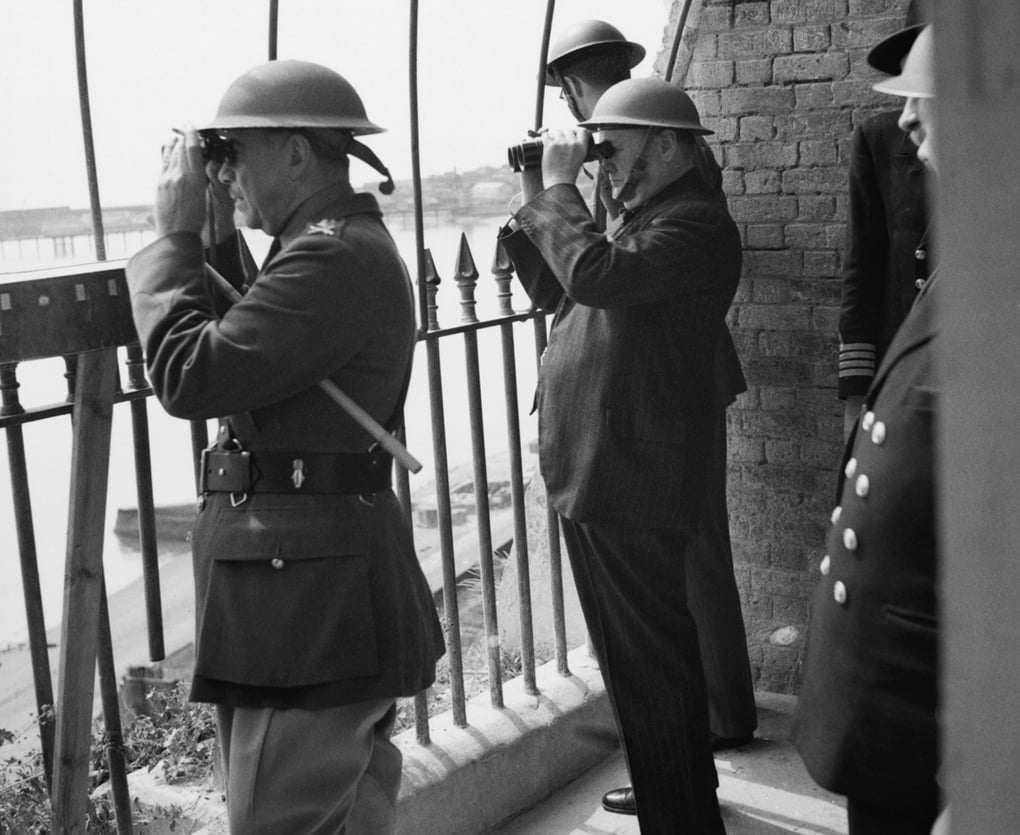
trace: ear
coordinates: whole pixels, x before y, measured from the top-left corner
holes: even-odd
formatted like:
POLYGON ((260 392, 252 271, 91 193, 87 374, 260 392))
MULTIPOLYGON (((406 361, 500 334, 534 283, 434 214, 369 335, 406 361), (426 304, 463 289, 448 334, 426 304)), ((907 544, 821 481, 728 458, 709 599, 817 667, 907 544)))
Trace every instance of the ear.
POLYGON ((307 137, 302 134, 294 133, 289 136, 284 149, 285 163, 290 174, 295 179, 305 172, 314 159, 311 146, 307 137))
POLYGON ((564 94, 572 96, 576 99, 581 93, 581 88, 580 81, 576 76, 568 75, 560 77, 560 82, 561 88, 564 94))
POLYGON ((660 130, 656 138, 657 147, 663 160, 668 162, 676 159, 681 152, 681 149, 677 134, 674 130, 667 129, 660 130))

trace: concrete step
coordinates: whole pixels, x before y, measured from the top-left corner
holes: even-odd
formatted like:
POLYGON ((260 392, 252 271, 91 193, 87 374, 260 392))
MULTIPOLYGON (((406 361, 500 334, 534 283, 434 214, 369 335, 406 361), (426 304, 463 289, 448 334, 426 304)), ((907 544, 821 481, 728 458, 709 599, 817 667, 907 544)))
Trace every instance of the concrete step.
MULTIPOLYGON (((820 789, 810 778, 789 741, 789 728, 796 701, 795 697, 768 693, 757 693, 759 728, 753 743, 738 749, 717 752, 715 759, 720 782, 719 798, 728 835, 780 835, 785 832, 805 835, 845 835, 847 828, 843 798, 820 789)), ((636 817, 608 813, 600 807, 603 792, 629 783, 622 754, 618 752, 542 803, 511 821, 490 831, 493 835, 640 835, 636 817)))

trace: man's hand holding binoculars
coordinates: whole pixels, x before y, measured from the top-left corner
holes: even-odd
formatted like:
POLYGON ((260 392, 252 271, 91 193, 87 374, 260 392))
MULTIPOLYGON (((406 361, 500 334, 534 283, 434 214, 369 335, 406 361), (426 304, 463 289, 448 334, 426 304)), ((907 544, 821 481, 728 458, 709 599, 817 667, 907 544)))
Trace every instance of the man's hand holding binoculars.
POLYGON ((172 140, 163 147, 162 170, 158 181, 154 212, 154 223, 157 236, 161 237, 178 232, 193 232, 201 236, 205 244, 209 244, 206 225, 207 209, 212 211, 217 241, 221 241, 235 231, 233 219, 234 205, 227 186, 219 181, 218 175, 223 159, 205 159, 202 138, 193 127, 188 126, 182 133, 175 130, 172 140))

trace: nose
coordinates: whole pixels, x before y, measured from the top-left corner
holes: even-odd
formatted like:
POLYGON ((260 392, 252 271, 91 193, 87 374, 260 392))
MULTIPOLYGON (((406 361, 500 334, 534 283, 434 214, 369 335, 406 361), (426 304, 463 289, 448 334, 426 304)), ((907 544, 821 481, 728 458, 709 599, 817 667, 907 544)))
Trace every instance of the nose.
POLYGON ((913 97, 908 97, 905 101, 904 106, 898 121, 898 126, 904 133, 909 133, 920 128, 917 104, 917 99, 913 97))
POLYGON ((232 164, 227 160, 226 160, 221 164, 216 178, 222 183, 226 185, 230 184, 234 180, 232 164))

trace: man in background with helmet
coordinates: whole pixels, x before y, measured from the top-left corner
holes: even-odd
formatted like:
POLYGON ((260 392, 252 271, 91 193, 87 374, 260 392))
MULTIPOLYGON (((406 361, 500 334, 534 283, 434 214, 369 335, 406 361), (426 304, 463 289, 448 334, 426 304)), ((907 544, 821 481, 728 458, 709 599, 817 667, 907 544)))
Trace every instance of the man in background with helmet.
MULTIPOLYGON (((726 491, 727 464, 725 412, 721 412, 714 436, 713 468, 704 488, 711 500, 705 503, 698 538, 687 554, 687 602, 698 628, 699 643, 708 695, 711 742, 714 751, 749 743, 757 726, 756 705, 740 599, 734 575, 726 491)), ((583 20, 568 27, 550 46, 545 83, 561 88, 560 94, 578 122, 589 119, 599 98, 614 84, 630 77, 631 71, 646 55, 642 45, 628 41, 617 28, 601 20, 583 20)), ((720 384, 728 390, 730 403, 747 387, 730 333, 726 330, 718 356, 720 384)), ((608 181, 601 169, 597 172, 593 216, 604 229, 606 217, 615 218, 619 207, 605 188, 608 181)), ((721 172, 709 145, 697 134, 699 170, 704 180, 721 191, 721 172)), ((625 787, 607 792, 602 803, 610 811, 635 814, 633 791, 625 787)))
MULTIPOLYGON (((845 450, 843 479, 809 625, 804 678, 791 737, 813 778, 827 789, 846 795, 850 835, 928 835, 943 804, 939 788, 938 667, 940 620, 936 576, 939 547, 934 431, 940 404, 935 352, 942 303, 940 277, 936 272, 926 282, 892 342, 865 398, 864 409, 845 450)), ((929 26, 905 39, 902 32, 887 39, 909 51, 899 74, 874 85, 878 91, 907 98, 898 123, 918 147, 918 159, 937 172, 933 132, 934 67, 932 30, 929 26)))
POLYGON ((630 79, 610 87, 578 129, 544 132, 541 172, 526 168, 522 173, 524 203, 499 236, 534 303, 556 312, 538 382, 540 465, 551 506, 559 513, 584 616, 614 711, 644 835, 714 834, 724 832, 716 795, 717 780, 709 740, 708 708, 696 626, 687 606, 686 560, 704 514, 705 487, 719 450, 712 441, 731 394, 714 373, 726 328, 725 317, 740 278, 740 238, 719 191, 706 183, 696 167, 696 135, 706 133, 692 101, 678 88, 660 79, 630 79), (618 225, 607 235, 593 221, 575 182, 594 138, 614 197, 624 208, 618 225))
POLYGON ((216 704, 231 830, 235 833, 392 833, 402 764, 399 750, 389 741, 397 698, 428 688, 444 643, 438 619, 390 481, 391 459, 355 421, 328 398, 316 383, 331 379, 389 431, 398 431, 415 342, 413 295, 408 277, 373 196, 353 193, 347 170, 351 153, 385 171, 356 136, 378 132, 353 88, 333 70, 303 61, 276 61, 248 70, 227 89, 215 118, 201 134, 190 128, 166 147, 154 212, 157 240, 133 257, 127 267, 134 316, 154 391, 170 414, 197 421, 220 417, 216 443, 203 457, 201 493, 193 539, 197 625, 192 699, 216 704), (243 280, 231 216, 274 237, 269 254, 246 294, 233 304, 206 278, 202 239, 209 182, 217 207, 217 269, 238 289, 243 280))

